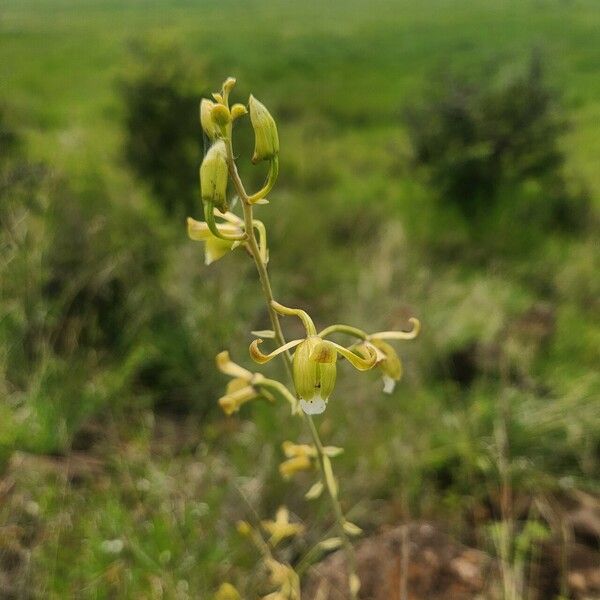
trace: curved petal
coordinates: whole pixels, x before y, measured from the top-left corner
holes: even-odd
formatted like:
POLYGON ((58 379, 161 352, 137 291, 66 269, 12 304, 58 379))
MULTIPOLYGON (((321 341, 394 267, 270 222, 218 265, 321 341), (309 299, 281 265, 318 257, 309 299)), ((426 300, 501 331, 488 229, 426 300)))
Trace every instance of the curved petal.
POLYGON ((228 351, 221 351, 216 357, 216 364, 219 371, 234 378, 240 378, 250 382, 253 376, 251 372, 238 365, 231 360, 228 351))
POLYGON ((289 308, 274 300, 271 301, 271 305, 275 311, 284 316, 296 316, 301 319, 309 337, 316 335, 316 328, 310 316, 304 310, 289 308))
POLYGON ((407 332, 401 331, 387 331, 375 333, 369 336, 370 339, 383 339, 406 340, 411 340, 417 337, 419 334, 421 327, 420 321, 416 318, 412 317, 408 320, 412 325, 412 330, 407 332))
POLYGON ((195 241, 205 241, 211 237, 212 235, 206 223, 201 221, 198 221, 188 216, 187 221, 187 232, 189 238, 195 241))
POLYGON ((285 344, 269 354, 264 354, 260 351, 259 346, 263 341, 262 339, 258 338, 251 343, 249 349, 250 354, 253 360, 259 364, 263 364, 269 361, 276 356, 298 345, 305 340, 301 339, 294 340, 285 344))
POLYGON ((333 342, 329 342, 336 348, 337 352, 345 358, 359 371, 365 371, 371 369, 377 362, 377 355, 371 347, 365 345, 365 348, 369 354, 369 358, 364 358, 356 354, 344 347, 333 342))

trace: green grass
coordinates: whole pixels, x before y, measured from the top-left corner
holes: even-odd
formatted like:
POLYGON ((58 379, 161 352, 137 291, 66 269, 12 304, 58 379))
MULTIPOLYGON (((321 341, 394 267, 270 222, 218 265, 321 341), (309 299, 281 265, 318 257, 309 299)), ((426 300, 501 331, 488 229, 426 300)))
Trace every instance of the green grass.
MULTIPOLYGON (((127 237, 157 226, 160 220, 146 193, 122 164, 122 111, 115 83, 127 66, 127 42, 143 36, 175 41, 205 66, 205 84, 216 89, 227 74, 238 77, 240 99, 251 90, 281 118, 281 186, 260 214, 271 228, 272 272, 277 293, 307 306, 322 325, 330 318, 376 329, 404 324, 406 315, 417 314, 425 325, 419 343, 401 346, 406 376, 394 397, 381 398, 376 377, 343 377, 320 428, 328 443, 344 446, 347 452, 337 460, 345 507, 368 532, 407 516, 441 518, 459 529, 469 511, 499 485, 492 451, 498 399, 510 387, 515 419, 510 432, 519 488, 546 490, 568 477, 574 486, 597 491, 598 393, 598 252, 592 236, 579 239, 550 234, 526 255, 484 263, 436 247, 438 237, 453 235, 459 249, 467 234, 455 213, 440 204, 409 166, 407 138, 400 117, 401 109, 445 65, 473 72, 495 57, 522 59, 539 46, 548 60, 550 81, 562 91, 573 126, 565 141, 569 170, 581 176, 600 207, 600 43, 600 10, 595 0, 551 1, 430 0, 426 2, 358 1, 194 1, 4 0, 0 12, 0 95, 24 130, 29 153, 62 171, 77 196, 101 180, 93 200, 105 194, 107 212, 114 203, 132 209, 113 214, 111 223, 137 216, 118 233, 125 241, 115 248, 133 263, 151 244, 127 255, 127 237), (518 321, 531 305, 551 303, 556 321, 555 332, 544 344, 519 337, 518 321), (472 386, 461 386, 449 375, 452 352, 479 343, 478 376, 472 386), (511 344, 510 369, 537 385, 506 386, 488 356, 511 344)), ((225 577, 255 591, 258 577, 248 578, 255 561, 251 550, 233 529, 236 519, 265 517, 285 502, 309 525, 308 540, 292 550, 302 552, 329 527, 326 506, 308 507, 301 499, 312 480, 284 483, 277 475, 281 441, 302 437, 302 429, 283 408, 251 407, 232 420, 194 415, 173 425, 156 419, 139 396, 119 397, 129 375, 127 364, 113 378, 67 362, 51 362, 33 377, 32 415, 0 405, 0 444, 11 450, 51 452, 71 447, 73 414, 93 415, 104 426, 92 453, 103 461, 102 473, 75 480, 31 460, 21 469, 18 454, 9 472, 19 491, 0 510, 0 520, 21 525, 33 554, 17 573, 16 582, 37 598, 154 598, 206 598, 225 577), (61 402, 58 416, 46 397, 51 387, 61 402)), ((249 329, 267 326, 260 302, 247 299, 259 291, 247 276, 241 251, 207 273, 177 224, 168 223, 156 244, 170 260, 155 282, 184 314, 181 325, 187 332, 215 309, 189 296, 202 284, 223 294, 225 321, 239 303, 245 324, 224 325, 222 345, 244 363, 249 329)), ((131 331, 145 334, 143 314, 131 331)))
POLYGON ((3 58, 0 70, 4 96, 8 95, 31 124, 31 145, 41 156, 67 162, 77 160, 83 148, 91 161, 114 156, 118 137, 118 106, 114 93, 114 81, 124 61, 127 41, 143 35, 173 38, 206 62, 214 79, 231 73, 239 78, 242 91, 251 88, 260 96, 304 113, 321 112, 337 115, 348 128, 357 117, 385 122, 437 67, 448 62, 469 68, 495 56, 515 56, 537 45, 551 58, 554 82, 564 88, 567 103, 573 108, 576 127, 570 139, 574 163, 584 170, 597 193, 600 183, 594 159, 600 152, 599 114, 600 88, 595 67, 600 60, 600 50, 594 36, 600 26, 600 12, 594 1, 458 1, 431 0, 423 3, 381 1, 366 3, 355 1, 324 5, 316 0, 300 4, 267 2, 106 2, 100 1, 6 0, 0 23, 0 48, 3 58))

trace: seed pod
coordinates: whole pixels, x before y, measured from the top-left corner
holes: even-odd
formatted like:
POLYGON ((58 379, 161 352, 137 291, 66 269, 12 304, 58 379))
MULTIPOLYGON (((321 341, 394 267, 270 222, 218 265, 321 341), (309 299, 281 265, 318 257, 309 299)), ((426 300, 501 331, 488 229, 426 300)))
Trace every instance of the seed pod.
POLYGON ((228 179, 228 172, 226 148, 225 143, 221 140, 217 140, 210 148, 203 160, 200 169, 201 194, 202 200, 215 206, 223 213, 228 210, 226 194, 228 179))
POLYGON ((256 163, 263 160, 270 160, 279 154, 279 141, 276 123, 266 107, 251 95, 249 101, 249 109, 251 122, 255 133, 255 148, 252 162, 256 163))

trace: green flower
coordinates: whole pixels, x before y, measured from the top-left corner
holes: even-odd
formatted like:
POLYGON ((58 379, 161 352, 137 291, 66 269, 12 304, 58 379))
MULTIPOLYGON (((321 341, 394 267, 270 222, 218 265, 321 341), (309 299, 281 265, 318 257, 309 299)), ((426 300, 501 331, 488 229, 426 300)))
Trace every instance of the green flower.
POLYGON ((300 401, 300 406, 306 414, 320 414, 325 411, 327 403, 335 385, 337 370, 336 362, 339 355, 347 359, 357 370, 364 371, 370 369, 376 364, 377 356, 375 350, 367 348, 365 357, 360 356, 334 342, 324 340, 317 334, 313 321, 305 311, 288 308, 276 302, 272 302, 273 308, 282 315, 291 315, 298 316, 304 324, 307 334, 306 338, 298 339, 288 342, 269 354, 263 354, 258 347, 264 341, 260 338, 253 341, 250 347, 251 357, 260 364, 266 363, 276 356, 291 349, 296 348, 292 360, 292 371, 295 388, 300 401))

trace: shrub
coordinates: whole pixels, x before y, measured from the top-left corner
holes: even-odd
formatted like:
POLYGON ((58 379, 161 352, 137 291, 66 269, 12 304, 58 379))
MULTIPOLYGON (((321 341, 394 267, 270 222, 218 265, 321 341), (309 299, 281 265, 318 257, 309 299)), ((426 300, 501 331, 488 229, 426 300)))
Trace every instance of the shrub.
POLYGON ((202 158, 201 147, 201 137, 198 133, 198 98, 204 93, 201 71, 197 63, 173 44, 137 41, 131 44, 130 61, 118 85, 124 108, 124 126, 125 132, 124 155, 127 163, 138 177, 147 184, 156 199, 168 214, 181 218, 193 212, 198 200, 197 170, 202 158))
POLYGON ((543 61, 538 53, 533 53, 526 65, 496 65, 472 79, 450 72, 436 78, 422 101, 408 108, 405 114, 409 135, 417 165, 424 167, 432 184, 443 198, 457 206, 467 219, 473 221, 491 213, 495 221, 501 218, 495 211, 505 209, 511 219, 517 217, 540 221, 542 225, 574 227, 582 224, 587 202, 583 193, 567 179, 563 167, 565 158, 560 145, 561 137, 567 128, 567 120, 560 104, 559 94, 547 83, 543 61))

